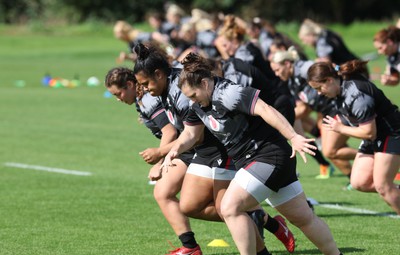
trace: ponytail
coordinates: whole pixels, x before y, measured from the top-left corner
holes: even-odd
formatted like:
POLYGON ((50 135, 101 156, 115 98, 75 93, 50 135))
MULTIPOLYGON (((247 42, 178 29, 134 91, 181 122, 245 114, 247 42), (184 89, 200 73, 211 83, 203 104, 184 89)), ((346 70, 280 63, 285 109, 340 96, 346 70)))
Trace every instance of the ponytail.
POLYGON ((352 60, 350 61, 343 63, 345 64, 340 65, 339 69, 338 74, 343 77, 344 80, 346 80, 350 79, 356 75, 363 75, 369 72, 368 71, 367 65, 368 61, 356 60, 352 60))
POLYGON ((183 67, 183 71, 181 73, 179 82, 178 87, 181 88, 183 84, 189 85, 191 87, 199 87, 202 79, 207 78, 212 78, 213 76, 212 72, 213 68, 208 60, 202 57, 198 54, 194 53, 188 53, 181 63, 182 63, 183 67))
POLYGON ((329 78, 337 78, 341 77, 345 80, 351 79, 353 77, 357 75, 363 75, 368 72, 367 65, 368 61, 356 60, 352 60, 340 65, 332 64, 325 62, 318 62, 313 64, 309 69, 307 73, 307 82, 315 82, 324 83, 329 78))
POLYGON ((139 43, 134 46, 134 51, 137 55, 137 59, 134 66, 133 71, 135 75, 142 71, 147 77, 153 78, 156 69, 163 71, 166 74, 168 74, 170 69, 170 65, 167 54, 164 50, 157 46, 153 44, 146 45, 139 43))

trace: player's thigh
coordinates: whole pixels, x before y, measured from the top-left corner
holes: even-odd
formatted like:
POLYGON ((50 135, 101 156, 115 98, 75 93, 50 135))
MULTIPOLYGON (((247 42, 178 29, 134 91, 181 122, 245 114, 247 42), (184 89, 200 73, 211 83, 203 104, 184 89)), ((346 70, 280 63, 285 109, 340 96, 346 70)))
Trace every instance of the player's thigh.
POLYGON ((357 153, 356 157, 353 163, 351 174, 351 183, 353 187, 358 188, 356 187, 361 187, 367 185, 372 185, 373 181, 374 155, 372 154, 357 153))
POLYGON ((212 179, 213 175, 212 168, 207 166, 196 164, 191 164, 189 167, 184 179, 180 196, 180 201, 181 205, 193 207, 202 207, 208 204, 213 201, 213 186, 214 184, 212 179))
POLYGON ((333 131, 327 130, 323 127, 321 130, 321 138, 323 154, 326 155, 330 155, 335 154, 336 151, 341 148, 346 146, 347 140, 349 139, 348 137, 341 134, 333 131))
POLYGON ((182 185, 187 169, 187 165, 182 161, 178 159, 174 159, 173 166, 168 168, 168 172, 163 172, 162 178, 157 181, 155 185, 154 192, 155 197, 168 197, 177 195, 181 189, 182 185))
POLYGON ((398 155, 386 153, 377 152, 376 154, 375 152, 375 158, 373 176, 374 182, 377 189, 382 186, 388 185, 392 185, 394 179, 397 173, 400 166, 400 155, 398 155))

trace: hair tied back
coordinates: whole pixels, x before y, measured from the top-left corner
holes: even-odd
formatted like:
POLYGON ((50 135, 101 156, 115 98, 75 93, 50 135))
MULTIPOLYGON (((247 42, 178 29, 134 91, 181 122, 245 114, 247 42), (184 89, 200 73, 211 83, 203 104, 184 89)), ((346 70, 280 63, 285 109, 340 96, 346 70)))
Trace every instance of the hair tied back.
POLYGON ((149 56, 150 52, 150 51, 146 46, 141 43, 139 43, 135 45, 134 48, 135 53, 136 53, 139 60, 143 61, 149 56))

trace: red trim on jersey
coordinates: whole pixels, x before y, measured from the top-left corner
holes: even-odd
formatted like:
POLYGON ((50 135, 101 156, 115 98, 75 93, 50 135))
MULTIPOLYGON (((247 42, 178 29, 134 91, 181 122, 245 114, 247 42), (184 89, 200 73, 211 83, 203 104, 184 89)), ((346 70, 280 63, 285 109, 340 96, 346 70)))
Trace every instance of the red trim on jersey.
POLYGON ((252 104, 251 105, 250 114, 254 115, 254 111, 257 100, 259 97, 258 97, 260 92, 261 91, 257 90, 253 98, 252 104))
POLYGON ((183 121, 184 125, 191 126, 195 126, 199 125, 204 124, 202 121, 196 122, 191 122, 183 121))
POLYGON ((225 169, 229 169, 230 164, 231 166, 231 161, 232 161, 231 157, 228 157, 225 165, 225 169))
POLYGON ((387 136, 384 143, 383 150, 382 152, 386 152, 387 150, 387 148, 389 140, 389 136, 387 136))
POLYGON ((160 114, 166 111, 164 110, 166 109, 160 109, 160 110, 154 113, 151 117, 151 119, 153 119, 159 115, 160 114))
POLYGON ((256 161, 254 161, 249 164, 244 168, 245 170, 249 169, 252 165, 256 163, 256 161))

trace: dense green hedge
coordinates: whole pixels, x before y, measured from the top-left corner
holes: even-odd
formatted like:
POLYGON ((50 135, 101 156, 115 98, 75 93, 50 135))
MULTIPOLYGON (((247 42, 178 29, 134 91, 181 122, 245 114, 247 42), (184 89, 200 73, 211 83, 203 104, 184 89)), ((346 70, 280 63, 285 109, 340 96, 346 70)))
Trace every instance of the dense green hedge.
MULTIPOLYGON (((282 21, 286 22, 295 21, 300 21, 307 17, 323 22, 332 22, 349 23, 355 20, 393 20, 400 16, 400 1, 386 0, 327 0, 323 1, 307 0, 254 0, 250 1, 236 0, 176 0, 175 2, 187 10, 196 7, 212 12, 218 11, 237 14, 247 18, 260 16, 274 22, 282 21)), ((165 0, 69 0, 0 0, 0 23, 13 24, 24 24, 34 21, 68 23, 79 23, 91 20, 106 22, 112 22, 118 19, 123 19, 132 22, 142 21, 149 10, 162 10, 165 0)))

